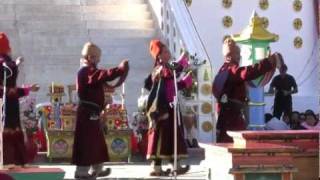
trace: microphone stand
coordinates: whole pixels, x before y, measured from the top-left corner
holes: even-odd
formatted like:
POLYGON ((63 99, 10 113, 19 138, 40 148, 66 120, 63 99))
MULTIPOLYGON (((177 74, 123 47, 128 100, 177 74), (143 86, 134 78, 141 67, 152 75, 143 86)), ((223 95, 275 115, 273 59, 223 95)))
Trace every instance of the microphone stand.
POLYGON ((5 125, 6 111, 6 95, 7 89, 6 85, 7 83, 7 79, 8 78, 12 75, 12 71, 11 70, 7 65, 3 64, 3 68, 6 68, 10 71, 10 74, 7 78, 7 74, 6 70, 4 69, 3 70, 4 75, 3 84, 3 88, 2 105, 2 109, 1 114, 2 116, 0 126, 0 169, 3 169, 4 165, 4 161, 3 144, 3 134, 5 125))
POLYGON ((177 82, 176 71, 177 70, 173 69, 174 82, 175 92, 174 100, 172 104, 173 104, 174 110, 174 154, 173 171, 174 179, 178 178, 177 177, 177 160, 178 162, 177 155, 177 131, 178 125, 179 127, 181 123, 180 120, 179 106, 178 101, 178 93, 177 82))

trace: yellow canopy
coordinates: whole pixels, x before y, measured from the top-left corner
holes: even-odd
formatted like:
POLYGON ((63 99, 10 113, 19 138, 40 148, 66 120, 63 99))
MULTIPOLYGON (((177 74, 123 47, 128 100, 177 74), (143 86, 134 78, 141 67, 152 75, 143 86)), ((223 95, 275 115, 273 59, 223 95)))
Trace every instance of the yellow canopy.
POLYGON ((251 17, 249 25, 239 34, 236 34, 232 35, 232 37, 235 41, 239 42, 244 41, 256 40, 261 41, 265 41, 274 42, 278 40, 279 39, 278 35, 271 33, 266 29, 263 26, 262 18, 258 17, 258 15, 254 12, 252 17, 251 17))

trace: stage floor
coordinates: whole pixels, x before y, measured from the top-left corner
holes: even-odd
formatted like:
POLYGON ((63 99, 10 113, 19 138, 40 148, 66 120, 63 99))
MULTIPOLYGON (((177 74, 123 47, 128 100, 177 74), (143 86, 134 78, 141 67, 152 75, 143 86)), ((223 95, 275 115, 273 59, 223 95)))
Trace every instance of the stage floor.
MULTIPOLYGON (((126 180, 137 180, 144 179, 146 180, 151 179, 155 180, 156 179, 175 179, 172 177, 153 177, 149 176, 149 174, 152 170, 149 164, 143 163, 117 163, 112 164, 106 164, 105 167, 110 167, 112 170, 112 174, 107 177, 101 178, 97 178, 103 180, 103 179, 126 180)), ((190 171, 187 173, 183 175, 178 176, 177 179, 186 180, 204 180, 208 179, 209 172, 208 169, 203 166, 199 165, 192 165, 190 171)), ((75 166, 69 165, 48 165, 44 166, 40 166, 40 167, 51 168, 61 168, 64 172, 65 170, 65 175, 64 179, 69 180, 74 180, 74 178, 75 166)), ((164 169, 171 168, 169 167, 171 166, 167 165, 162 168, 164 169)))
MULTIPOLYGON (((153 179, 175 179, 172 177, 152 177, 148 175, 152 170, 150 162, 145 160, 141 155, 133 155, 130 160, 130 162, 111 162, 105 163, 105 167, 110 167, 112 170, 111 174, 107 177, 103 178, 97 178, 100 179, 128 180, 153 179)), ((188 149, 189 153, 189 158, 182 161, 182 165, 189 164, 191 165, 190 171, 183 175, 178 176, 177 179, 186 180, 203 180, 208 179, 209 171, 204 164, 202 160, 204 159, 204 149, 188 149)), ((73 180, 74 178, 75 166, 69 164, 70 160, 65 160, 63 162, 56 160, 49 161, 45 153, 39 153, 35 161, 32 165, 34 165, 45 168, 59 168, 66 172, 65 173, 64 179, 69 180, 73 180)), ((167 168, 171 168, 171 165, 167 164, 163 165, 163 170, 166 170, 167 168)))

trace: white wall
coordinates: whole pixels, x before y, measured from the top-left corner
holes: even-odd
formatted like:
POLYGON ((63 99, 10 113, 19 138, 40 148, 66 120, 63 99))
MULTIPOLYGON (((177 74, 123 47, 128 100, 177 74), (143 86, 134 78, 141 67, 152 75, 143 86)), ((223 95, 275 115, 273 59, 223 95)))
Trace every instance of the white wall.
MULTIPOLYGON (((263 16, 269 18, 269 25, 268 30, 279 35, 280 37, 279 41, 271 44, 272 51, 277 51, 282 53, 288 67, 288 73, 294 76, 299 86, 299 93, 293 96, 294 109, 302 111, 306 109, 310 109, 319 110, 319 83, 318 85, 319 74, 316 68, 310 76, 310 73, 316 66, 319 62, 317 62, 318 51, 316 45, 317 38, 316 33, 316 27, 314 14, 313 1, 309 0, 302 0, 303 6, 301 12, 295 12, 293 9, 292 0, 269 0, 269 7, 266 11, 259 8, 259 0, 233 0, 232 8, 226 9, 222 6, 222 0, 194 0, 190 8, 190 10, 198 30, 205 44, 214 67, 215 73, 223 63, 221 51, 221 46, 224 35, 238 33, 248 25, 252 13, 255 9, 259 16, 263 16), (232 16, 233 24, 230 28, 225 28, 222 23, 222 18, 226 15, 232 16), (293 28, 293 19, 301 17, 303 24, 302 29, 298 31, 293 28), (301 49, 296 49, 293 44, 294 37, 299 36, 303 39, 303 45, 301 49), (313 54, 313 49, 315 49, 313 54)), ((267 97, 266 100, 268 103, 266 110, 270 109, 274 97, 267 97)), ((317 66, 318 70, 320 65, 317 66)))

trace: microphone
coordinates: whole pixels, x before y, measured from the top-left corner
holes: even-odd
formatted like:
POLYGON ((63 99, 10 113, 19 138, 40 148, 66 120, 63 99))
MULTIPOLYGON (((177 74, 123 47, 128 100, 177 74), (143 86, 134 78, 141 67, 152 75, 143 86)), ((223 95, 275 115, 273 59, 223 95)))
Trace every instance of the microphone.
POLYGON ((206 64, 206 61, 208 60, 204 60, 201 62, 200 63, 198 59, 194 61, 193 65, 198 66, 200 66, 206 64))
POLYGON ((200 66, 206 64, 206 61, 208 60, 204 60, 200 62, 199 58, 197 57, 197 53, 196 53, 192 56, 189 57, 193 60, 193 65, 196 66, 200 66))
POLYGON ((2 65, 4 67, 9 71, 9 75, 7 75, 7 78, 11 77, 13 73, 12 69, 10 68, 6 62, 3 62, 2 65))
POLYGON ((4 62, 1 64, 6 68, 11 70, 11 68, 6 64, 8 63, 4 62))
POLYGON ((174 61, 170 62, 168 62, 167 65, 167 67, 171 69, 172 70, 176 70, 182 67, 176 62, 174 61))

